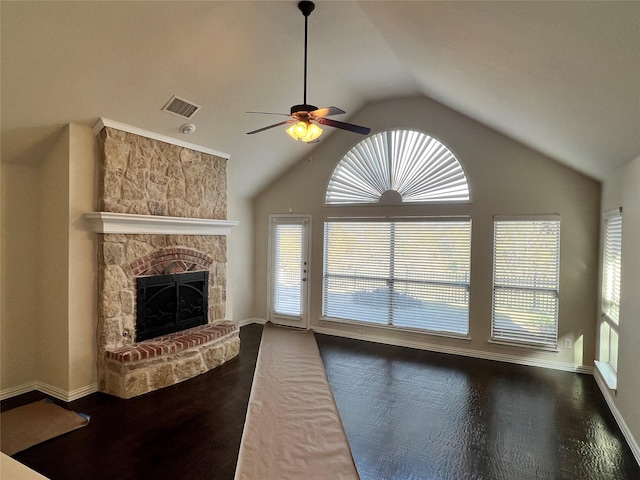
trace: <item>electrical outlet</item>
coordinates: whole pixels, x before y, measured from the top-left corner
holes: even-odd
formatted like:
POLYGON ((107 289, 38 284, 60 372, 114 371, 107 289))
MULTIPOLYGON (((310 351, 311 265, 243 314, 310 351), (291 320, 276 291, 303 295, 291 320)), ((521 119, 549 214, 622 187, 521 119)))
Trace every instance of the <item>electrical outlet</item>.
POLYGON ((571 349, 572 347, 572 340, 570 338, 566 338, 564 341, 564 347, 567 349, 571 349))

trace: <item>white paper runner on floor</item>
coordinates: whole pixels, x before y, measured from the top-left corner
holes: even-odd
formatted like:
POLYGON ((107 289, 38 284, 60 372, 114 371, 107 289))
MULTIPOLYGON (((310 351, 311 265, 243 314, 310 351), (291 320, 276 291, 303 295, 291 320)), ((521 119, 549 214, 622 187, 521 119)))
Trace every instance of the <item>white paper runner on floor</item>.
POLYGON ((235 476, 235 480, 344 480, 359 479, 346 434, 342 424, 313 333, 280 327, 267 323, 263 331, 248 407, 235 476))

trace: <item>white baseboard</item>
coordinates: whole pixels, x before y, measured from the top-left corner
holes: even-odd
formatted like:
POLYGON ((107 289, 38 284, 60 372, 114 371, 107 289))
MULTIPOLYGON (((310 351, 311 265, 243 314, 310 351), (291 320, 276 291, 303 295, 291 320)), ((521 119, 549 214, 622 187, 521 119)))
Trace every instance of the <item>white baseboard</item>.
POLYGON ((3 400, 35 390, 38 390, 37 385, 39 383, 34 381, 17 386, 8 388, 0 391, 0 400, 3 400))
POLYGON ((640 447, 627 425, 619 410, 618 410, 613 397, 612 390, 608 388, 605 380, 597 369, 594 369, 594 377, 608 406, 612 413, 627 442, 638 464, 640 465, 640 447))
POLYGON ((266 320, 261 318, 256 317, 252 317, 240 321, 238 322, 240 327, 242 327, 251 324, 255 324, 255 323, 264 325, 266 322, 266 320))
POLYGON ((97 392, 97 384, 93 384, 69 391, 66 391, 43 382, 34 381, 15 387, 13 387, 0 391, 0 400, 2 400, 26 393, 36 390, 51 396, 65 402, 70 402, 76 400, 92 393, 97 392))
POLYGON ((407 340, 394 339, 343 331, 330 328, 313 326, 313 331, 317 333, 350 338, 384 344, 411 348, 421 350, 464 356, 473 358, 491 360, 521 365, 538 367, 573 372, 591 374, 593 373, 593 368, 588 366, 584 366, 542 359, 526 358, 512 355, 497 353, 480 351, 464 348, 441 345, 426 344, 422 342, 407 340))

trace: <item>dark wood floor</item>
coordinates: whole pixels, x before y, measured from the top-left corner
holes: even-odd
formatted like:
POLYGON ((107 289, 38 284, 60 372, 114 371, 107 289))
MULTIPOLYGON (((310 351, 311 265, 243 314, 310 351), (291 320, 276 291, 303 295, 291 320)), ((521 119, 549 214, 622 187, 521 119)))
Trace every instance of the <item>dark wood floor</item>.
MULTIPOLYGON (((499 480, 550 479, 640 479, 640 470, 593 379, 589 376, 425 352, 321 335, 317 335, 318 343, 362 480, 405 479, 486 479, 499 480)), ((79 479, 233 479, 262 327, 252 324, 241 329, 241 355, 215 370, 178 385, 129 400, 96 393, 70 403, 55 403, 92 416, 89 426, 28 449, 13 457, 54 480, 79 479)), ((2 411, 41 398, 45 395, 33 392, 0 402, 2 411)))

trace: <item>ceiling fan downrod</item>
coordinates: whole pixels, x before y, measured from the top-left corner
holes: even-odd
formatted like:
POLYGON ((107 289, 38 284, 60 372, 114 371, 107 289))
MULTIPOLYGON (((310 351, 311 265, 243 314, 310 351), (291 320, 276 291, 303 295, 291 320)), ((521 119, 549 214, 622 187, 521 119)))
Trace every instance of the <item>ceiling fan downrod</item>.
POLYGON ((305 18, 304 52, 304 78, 303 101, 303 105, 296 105, 291 108, 291 114, 293 114, 302 111, 310 112, 316 110, 317 106, 309 105, 307 103, 307 59, 308 37, 308 17, 315 8, 315 4, 311 1, 303 0, 298 3, 298 7, 305 18))

